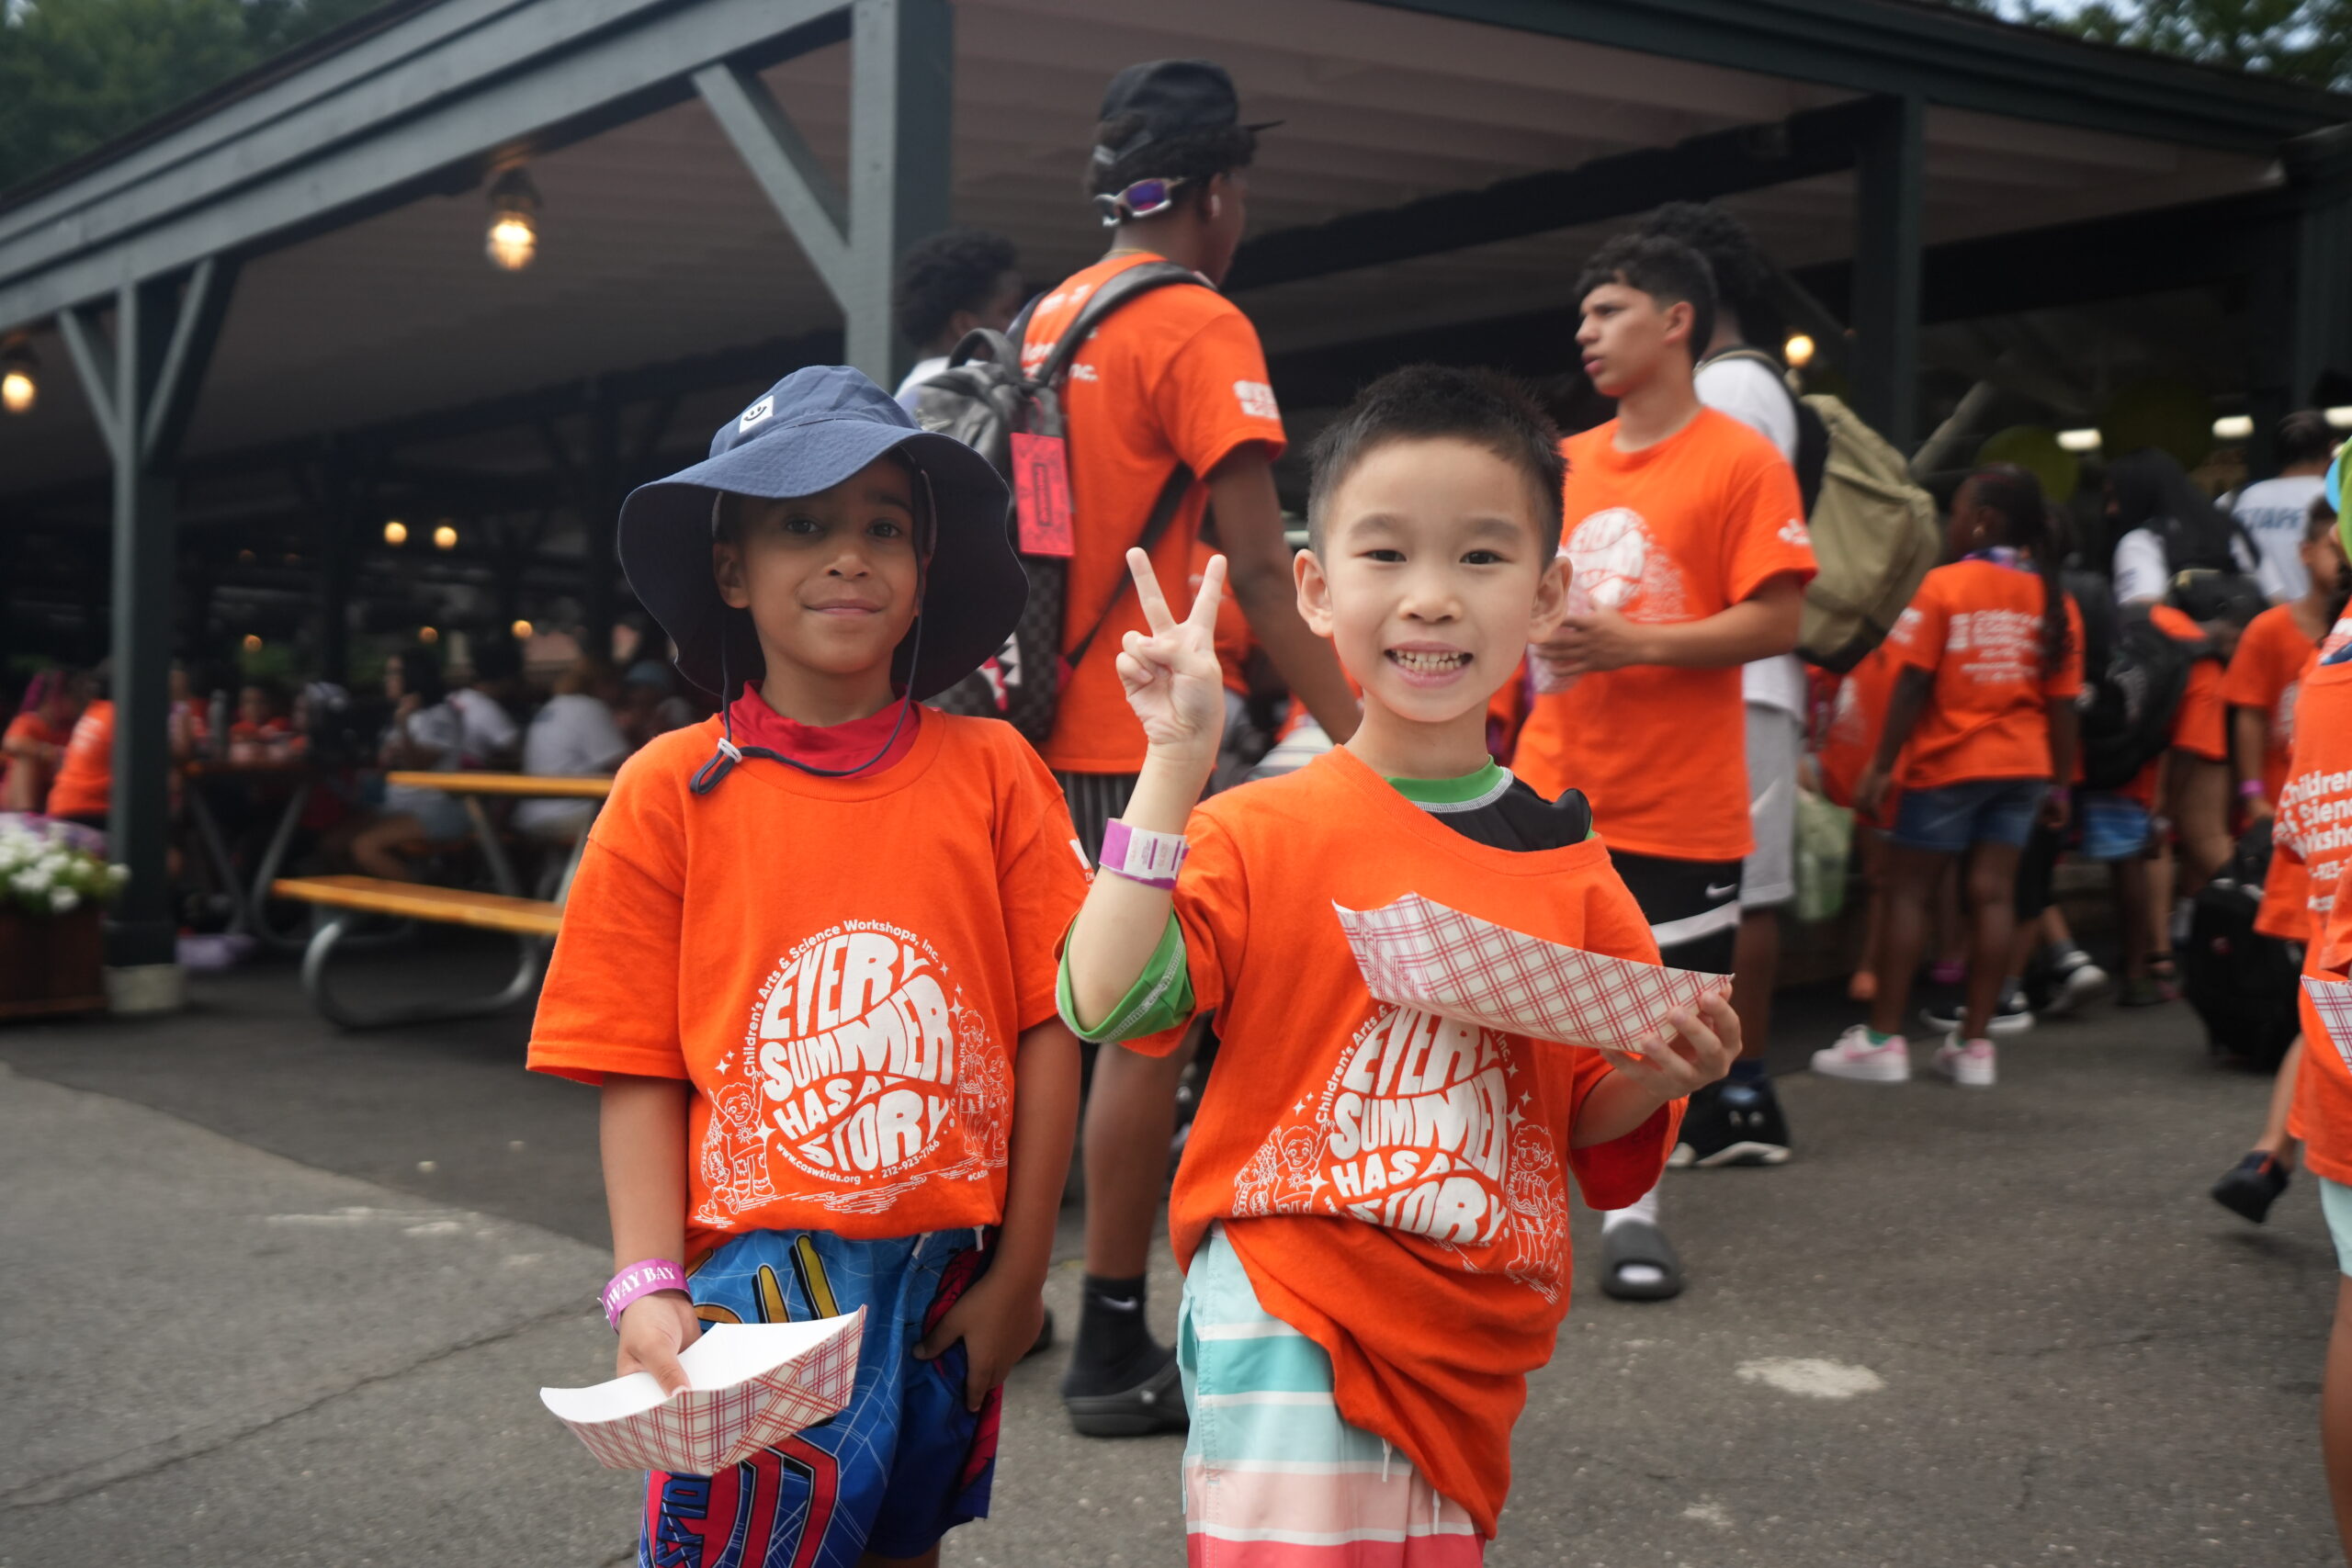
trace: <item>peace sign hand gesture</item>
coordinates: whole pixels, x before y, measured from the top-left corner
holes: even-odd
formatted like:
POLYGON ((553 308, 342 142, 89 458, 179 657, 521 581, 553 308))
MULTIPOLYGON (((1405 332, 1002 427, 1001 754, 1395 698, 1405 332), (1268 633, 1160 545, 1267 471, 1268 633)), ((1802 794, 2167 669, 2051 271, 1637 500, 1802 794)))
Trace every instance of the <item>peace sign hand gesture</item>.
POLYGON ((1226 708, 1222 672, 1214 647, 1214 625, 1227 570, 1222 555, 1210 558, 1190 613, 1180 622, 1170 610, 1148 557, 1139 548, 1129 548, 1126 558, 1149 630, 1126 632, 1115 665, 1130 705, 1154 751, 1212 766, 1220 745, 1226 708))

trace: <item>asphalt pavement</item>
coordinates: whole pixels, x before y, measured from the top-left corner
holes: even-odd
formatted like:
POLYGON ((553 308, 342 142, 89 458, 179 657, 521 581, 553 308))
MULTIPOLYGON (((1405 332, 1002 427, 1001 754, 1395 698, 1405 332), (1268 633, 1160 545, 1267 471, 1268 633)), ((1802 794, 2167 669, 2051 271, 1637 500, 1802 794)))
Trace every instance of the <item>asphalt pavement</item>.
MULTIPOLYGON (((1831 994, 1785 995, 1773 1055, 1800 1152, 1781 1169, 1669 1174, 1664 1202, 1692 1286, 1673 1303, 1618 1304, 1592 1288, 1597 1222, 1578 1212, 1576 1305, 1516 1432, 1514 1491, 1490 1564, 1945 1566, 2032 1564, 2295 1568, 2339 1562, 2316 1450, 2315 1401, 2336 1273, 2310 1183, 2300 1179, 2260 1230, 2222 1213, 2202 1192, 2259 1124, 2266 1083, 2209 1065, 2193 1016, 2178 1006, 2048 1024, 2004 1049, 1996 1090, 1822 1082, 1797 1069, 1852 1011, 1831 994)), ((639 1482, 604 1471, 537 1404, 536 1387, 609 1376, 610 1338, 592 1303, 608 1263, 590 1091, 522 1072, 525 1018, 341 1035, 309 1014, 288 965, 198 981, 187 1014, 0 1029, 0 1565, 604 1564, 630 1559, 639 1482)), ((993 1518, 951 1537, 948 1562, 1035 1567, 1180 1563, 1179 1438, 1093 1442, 1069 1434, 1054 1396, 1059 1352, 1025 1363, 1011 1382, 993 1518)), ((384 987, 495 983, 498 953, 462 938, 368 960, 384 987)), ((1073 1323, 1079 1264, 1069 1214, 1048 1300, 1073 1323)), ((1150 1311, 1171 1332, 1177 1280, 1162 1258, 1150 1311)))

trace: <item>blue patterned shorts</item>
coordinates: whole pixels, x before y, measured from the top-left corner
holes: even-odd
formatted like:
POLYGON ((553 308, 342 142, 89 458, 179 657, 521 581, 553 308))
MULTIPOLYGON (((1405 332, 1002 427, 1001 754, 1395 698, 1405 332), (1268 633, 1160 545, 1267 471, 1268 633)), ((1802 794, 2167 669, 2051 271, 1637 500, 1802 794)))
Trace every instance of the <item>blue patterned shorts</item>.
POLYGON ((729 1242, 693 1271, 689 1288, 705 1323, 797 1321, 868 1309, 852 1401, 842 1413, 720 1475, 650 1474, 639 1552, 639 1568, 853 1568, 865 1552, 908 1558, 928 1551, 953 1526, 987 1516, 1002 1390, 992 1391, 978 1415, 965 1408, 967 1355, 960 1342, 929 1363, 911 1355, 922 1335, 986 1268, 977 1232, 964 1230, 876 1241, 848 1241, 822 1232, 753 1232, 729 1242))

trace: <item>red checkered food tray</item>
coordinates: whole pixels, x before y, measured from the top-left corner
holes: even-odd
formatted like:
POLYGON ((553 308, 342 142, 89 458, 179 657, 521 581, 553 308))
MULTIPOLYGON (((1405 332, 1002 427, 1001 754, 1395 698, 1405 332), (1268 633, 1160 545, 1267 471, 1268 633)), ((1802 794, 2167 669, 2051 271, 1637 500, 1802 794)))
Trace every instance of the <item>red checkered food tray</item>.
POLYGON ((726 1469, 844 1409, 853 1390, 865 1313, 863 1306, 847 1315, 786 1324, 711 1325, 679 1358, 691 1384, 665 1400, 651 1374, 641 1372, 585 1388, 541 1388, 542 1402, 579 1437, 605 1468, 707 1475, 726 1469))
POLYGON ((2301 983, 2312 1004, 2321 1024, 2348 1067, 2352 1067, 2352 982, 2334 981, 2308 975, 2301 976, 2301 983))
POLYGON ((1333 905, 1367 986, 1374 998, 1539 1039, 1631 1052, 1665 1029, 1671 1010, 1694 1007, 1707 993, 1727 989, 1729 977, 1619 959, 1555 943, 1470 916, 1413 893, 1379 908, 1359 911, 1333 905))

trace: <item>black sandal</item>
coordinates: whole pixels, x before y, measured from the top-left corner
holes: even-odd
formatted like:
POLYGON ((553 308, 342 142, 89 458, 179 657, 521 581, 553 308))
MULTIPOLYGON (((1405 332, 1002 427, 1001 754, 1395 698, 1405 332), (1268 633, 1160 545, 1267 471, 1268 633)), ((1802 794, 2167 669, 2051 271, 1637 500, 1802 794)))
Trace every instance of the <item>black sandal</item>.
POLYGON ((1654 1224, 1635 1218, 1605 1227, 1602 1238, 1603 1270, 1600 1286, 1604 1293, 1615 1299, 1630 1301, 1662 1301, 1677 1297, 1685 1288, 1682 1269, 1678 1254, 1661 1230, 1654 1224), (1657 1269, 1662 1278, 1653 1280, 1627 1280, 1622 1271, 1634 1264, 1657 1269))

